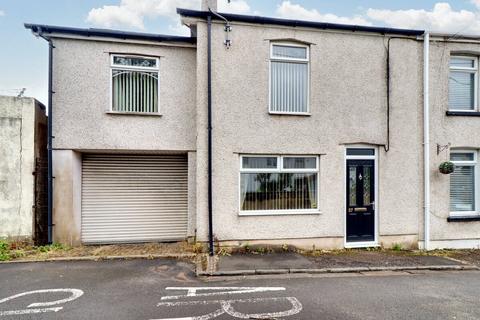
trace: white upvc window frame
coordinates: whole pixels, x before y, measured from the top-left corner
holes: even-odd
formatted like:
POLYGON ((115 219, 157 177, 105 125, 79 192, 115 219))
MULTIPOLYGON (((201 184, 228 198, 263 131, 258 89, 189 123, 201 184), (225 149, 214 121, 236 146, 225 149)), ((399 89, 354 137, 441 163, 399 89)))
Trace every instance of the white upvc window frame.
MULTIPOLYGON (((474 101, 473 110, 457 109, 450 108, 450 104, 448 107, 448 111, 459 112, 479 112, 478 98, 479 90, 478 88, 479 84, 478 78, 479 70, 479 61, 478 57, 474 56, 464 55, 451 55, 449 61, 449 78, 450 76, 450 72, 455 72, 474 73, 474 101), (458 59, 465 60, 474 61, 474 67, 463 67, 451 66, 450 61, 453 59, 458 59)), ((450 86, 449 89, 450 91, 450 86)))
POLYGON ((310 84, 311 80, 310 69, 310 46, 306 44, 284 41, 273 41, 270 43, 269 66, 269 82, 268 87, 269 93, 268 97, 269 109, 269 114, 286 115, 311 115, 310 110, 310 84), (271 87, 272 83, 272 62, 286 62, 303 63, 307 65, 307 98, 306 96, 307 110, 304 112, 296 112, 276 111, 272 110, 272 91, 271 87), (304 59, 281 57, 274 56, 273 51, 273 46, 297 47, 306 49, 306 58, 304 59))
POLYGON ((253 155, 247 154, 239 156, 239 169, 240 167, 238 178, 238 208, 240 216, 253 216, 270 215, 274 216, 289 215, 298 215, 319 214, 321 213, 320 206, 320 157, 315 155, 263 155, 257 154, 253 155), (270 210, 242 210, 241 195, 241 173, 317 173, 317 182, 316 198, 317 208, 313 209, 292 209, 270 210), (243 157, 256 157, 260 158, 269 157, 273 157, 277 158, 277 168, 259 169, 243 168, 243 157), (294 158, 296 157, 305 158, 316 158, 316 168, 294 169, 283 169, 283 158, 294 158))
POLYGON ((160 94, 160 58, 146 55, 134 54, 119 54, 112 53, 110 56, 110 85, 109 89, 110 93, 110 100, 108 113, 116 114, 135 115, 161 115, 160 94), (157 72, 157 100, 158 108, 157 112, 140 112, 118 111, 113 109, 113 70, 121 70, 136 71, 157 72), (133 58, 138 58, 151 59, 156 61, 156 67, 143 67, 133 66, 114 64, 114 57, 133 58))
MULTIPOLYGON (((450 216, 454 217, 477 216, 480 215, 480 191, 479 189, 480 185, 479 180, 480 182, 480 174, 479 172, 480 166, 478 162, 478 150, 468 149, 455 149, 451 151, 451 154, 461 153, 465 153, 472 154, 474 156, 472 161, 457 161, 449 160, 456 165, 463 166, 474 166, 474 188, 475 194, 474 192, 475 211, 450 211, 450 216)), ((449 192, 451 190, 449 185, 449 192)), ((450 209, 450 202, 449 207, 450 209)))

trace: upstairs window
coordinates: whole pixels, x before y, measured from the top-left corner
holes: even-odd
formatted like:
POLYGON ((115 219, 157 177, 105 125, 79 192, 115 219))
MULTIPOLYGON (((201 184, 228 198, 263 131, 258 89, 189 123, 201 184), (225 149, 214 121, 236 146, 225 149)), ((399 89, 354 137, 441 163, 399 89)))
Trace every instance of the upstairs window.
POLYGON ((111 55, 111 68, 112 112, 133 113, 159 113, 159 97, 159 59, 151 57, 128 56, 120 55, 111 55))
POLYGON ((454 111, 478 111, 478 58, 465 56, 452 56, 450 60, 449 91, 449 110, 454 111))
POLYGON ((460 215, 477 214, 478 210, 477 205, 478 199, 477 195, 478 185, 478 181, 476 172, 477 170, 477 151, 462 151, 456 150, 451 153, 450 159, 455 165, 454 171, 450 176, 450 210, 453 215, 460 215))
POLYGON ((301 114, 308 114, 309 110, 309 47, 304 45, 272 43, 271 47, 270 64, 270 113, 301 114))

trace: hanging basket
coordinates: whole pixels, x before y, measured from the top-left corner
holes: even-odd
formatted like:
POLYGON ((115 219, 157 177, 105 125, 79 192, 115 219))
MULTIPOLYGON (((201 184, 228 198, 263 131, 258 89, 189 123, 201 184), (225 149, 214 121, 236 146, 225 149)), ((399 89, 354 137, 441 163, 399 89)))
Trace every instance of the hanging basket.
POLYGON ((454 172, 454 164, 451 162, 450 161, 446 161, 446 162, 441 163, 439 167, 439 171, 443 174, 450 174, 454 172))

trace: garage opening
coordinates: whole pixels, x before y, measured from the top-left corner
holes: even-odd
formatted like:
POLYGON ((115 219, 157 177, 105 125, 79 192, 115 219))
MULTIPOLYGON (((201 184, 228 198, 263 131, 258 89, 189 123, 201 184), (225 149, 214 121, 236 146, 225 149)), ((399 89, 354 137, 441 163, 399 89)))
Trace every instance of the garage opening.
POLYGON ((82 169, 82 242, 88 244, 124 243, 173 241, 182 240, 187 237, 188 211, 188 164, 186 155, 108 155, 84 154, 82 169))

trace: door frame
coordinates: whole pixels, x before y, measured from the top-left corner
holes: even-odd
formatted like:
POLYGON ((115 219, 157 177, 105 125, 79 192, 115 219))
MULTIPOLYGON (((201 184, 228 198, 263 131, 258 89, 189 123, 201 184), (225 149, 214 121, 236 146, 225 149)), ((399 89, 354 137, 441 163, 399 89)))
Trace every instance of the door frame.
POLYGON ((378 227, 379 223, 379 196, 378 171, 379 173, 378 164, 378 147, 370 145, 359 145, 346 145, 344 149, 343 183, 343 204, 344 236, 344 248, 378 247, 379 245, 378 241, 379 237, 378 227), (347 183, 347 160, 374 160, 374 190, 375 194, 374 227, 374 240, 366 242, 348 242, 347 239, 347 183), (374 156, 367 156, 347 155, 347 149, 374 149, 374 156))

